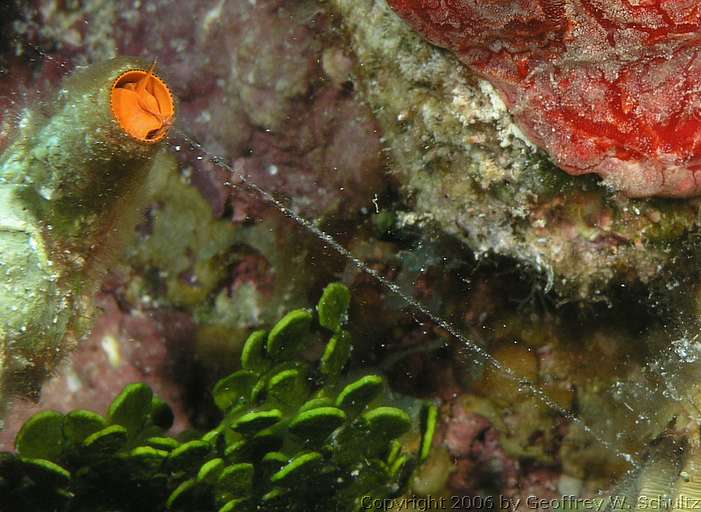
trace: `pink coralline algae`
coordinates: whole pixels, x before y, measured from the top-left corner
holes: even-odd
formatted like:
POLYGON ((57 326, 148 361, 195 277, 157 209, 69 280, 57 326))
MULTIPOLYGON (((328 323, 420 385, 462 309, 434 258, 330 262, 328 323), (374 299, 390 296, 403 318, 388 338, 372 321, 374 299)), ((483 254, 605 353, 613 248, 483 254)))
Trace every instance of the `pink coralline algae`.
POLYGON ((451 50, 474 71, 492 83, 500 93, 516 122, 530 140, 547 151, 556 164, 571 175, 595 173, 630 197, 660 196, 687 197, 701 194, 701 4, 696 0, 387 0, 391 7, 432 43, 451 50))

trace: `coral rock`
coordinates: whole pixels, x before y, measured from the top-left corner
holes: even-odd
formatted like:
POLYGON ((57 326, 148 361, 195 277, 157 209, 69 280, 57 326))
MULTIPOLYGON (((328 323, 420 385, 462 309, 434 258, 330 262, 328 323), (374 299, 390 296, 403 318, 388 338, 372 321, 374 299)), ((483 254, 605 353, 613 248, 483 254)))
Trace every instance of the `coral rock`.
POLYGON ((389 4, 416 29, 433 43, 451 50, 473 70, 491 82, 499 91, 519 126, 534 143, 545 149, 562 169, 573 175, 596 173, 631 197, 655 196, 686 197, 701 194, 697 173, 701 170, 701 91, 699 87, 701 14, 696 2, 681 0, 649 0, 641 3, 624 0, 422 0, 388 0, 389 4))

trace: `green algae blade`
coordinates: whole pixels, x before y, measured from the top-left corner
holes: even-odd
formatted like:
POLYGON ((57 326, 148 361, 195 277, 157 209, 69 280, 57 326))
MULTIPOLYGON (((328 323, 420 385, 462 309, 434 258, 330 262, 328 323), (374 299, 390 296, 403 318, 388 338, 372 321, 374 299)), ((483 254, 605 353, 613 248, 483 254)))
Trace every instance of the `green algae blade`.
POLYGON ((249 336, 244 344, 241 355, 241 365, 243 369, 259 373, 265 372, 270 366, 270 362, 266 356, 267 333, 263 330, 256 330, 249 336))
POLYGON ((166 505, 168 510, 177 511, 181 511, 190 510, 197 500, 197 483, 195 479, 190 479, 180 484, 169 496, 166 505))
POLYGON ((248 370, 240 370, 230 375, 219 380, 212 391, 214 401, 218 408, 223 412, 227 411, 240 403, 245 403, 250 399, 253 388, 258 379, 257 374, 248 370))
POLYGON ((127 429, 120 425, 111 425, 87 437, 83 442, 83 446, 90 450, 91 454, 98 455, 107 455, 118 451, 126 445, 128 438, 127 429))
POLYGON ((249 463, 240 463, 228 466, 221 471, 216 484, 216 491, 218 495, 226 495, 232 498, 239 498, 247 496, 252 490, 255 469, 253 465, 249 463))
POLYGON ((348 316, 348 310, 350 303, 351 296, 349 288, 341 283, 331 283, 325 288, 319 301, 317 307, 318 316, 320 325, 334 332, 338 332, 343 325, 347 322, 348 316))
POLYGON ((307 341, 313 317, 311 311, 304 309, 297 309, 286 314, 273 328, 268 335, 267 346, 268 353, 275 359, 280 360, 284 360, 289 359, 297 355, 307 341))
POLYGON ((423 462, 429 457, 436 431, 438 419, 438 406, 432 403, 424 406, 421 415, 421 428, 422 436, 418 456, 420 462, 423 462))
POLYGON ((21 461, 23 468, 29 478, 39 485, 45 485, 51 487, 65 486, 70 482, 71 476, 70 472, 64 468, 48 460, 42 459, 26 458, 22 458, 21 461))
POLYGON ((282 406, 286 408, 293 407, 297 407, 305 401, 309 392, 306 385, 304 376, 299 369, 288 369, 277 373, 271 377, 268 383, 268 397, 276 401, 282 406))
POLYGON ((213 484, 217 481, 225 466, 224 460, 221 458, 214 458, 202 465, 199 470, 197 476, 197 481, 201 483, 213 484))
POLYGON ((326 347, 321 359, 321 372, 325 375, 331 378, 337 378, 350 358, 352 346, 352 338, 349 332, 344 330, 340 330, 331 338, 326 347))
POLYGON ((36 414, 26 421, 20 430, 16 438, 16 444, 17 450, 21 456, 30 458, 52 460, 56 460, 60 455, 63 449, 64 436, 63 435, 63 427, 64 417, 60 413, 53 411, 44 411, 36 414))
POLYGON ((295 456, 290 462, 271 477, 271 482, 275 484, 287 487, 291 487, 305 481, 312 480, 317 477, 316 471, 323 461, 322 455, 317 452, 310 452, 295 456))
POLYGON ((153 392, 146 384, 140 383, 128 384, 117 397, 113 401, 108 410, 108 421, 112 424, 123 426, 127 431, 130 437, 136 436, 145 424, 147 418, 151 411, 153 392))
POLYGON ((257 433, 272 426, 277 423, 282 419, 282 412, 278 409, 272 409, 274 410, 262 411, 258 411, 247 413, 238 418, 231 426, 232 429, 246 436, 252 436, 257 433))
POLYGON ((70 412, 64 417, 63 434, 67 440, 75 444, 80 444, 89 436, 102 429, 107 426, 107 421, 100 415, 91 411, 85 410, 75 410, 70 412))
POLYGON ((172 471, 181 471, 186 472, 193 471, 201 465, 201 461, 207 457, 211 451, 211 444, 200 440, 195 440, 184 443, 170 453, 167 462, 168 468, 172 471))
POLYGON ((300 413, 291 420, 289 427, 290 432, 302 439, 310 443, 321 443, 335 430, 346 422, 346 415, 341 409, 334 407, 321 407, 305 411, 300 413))
POLYGON ((367 375, 346 386, 339 394, 336 400, 336 406, 348 411, 358 412, 362 410, 380 394, 384 386, 384 380, 381 376, 375 375, 367 375))
POLYGON ((374 438, 386 438, 388 443, 391 439, 395 439, 407 432, 411 427, 411 420, 407 413, 400 409, 393 407, 378 407, 363 414, 361 418, 367 425, 371 436, 374 438))

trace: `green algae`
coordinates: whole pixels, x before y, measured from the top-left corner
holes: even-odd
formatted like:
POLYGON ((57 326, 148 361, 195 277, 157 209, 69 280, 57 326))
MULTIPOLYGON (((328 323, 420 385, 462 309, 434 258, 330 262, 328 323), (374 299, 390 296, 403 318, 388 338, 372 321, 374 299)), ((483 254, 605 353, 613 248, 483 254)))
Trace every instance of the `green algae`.
MULTIPOLYGON (((308 374, 316 374, 312 389, 300 390, 295 378, 278 378, 291 370, 278 371, 274 357, 261 342, 261 334, 253 333, 244 349, 241 363, 246 365, 250 354, 261 352, 260 357, 270 363, 225 377, 213 388, 214 399, 224 418, 215 428, 201 435, 193 432, 184 443, 164 435, 173 422, 159 423, 159 404, 146 384, 130 384, 114 399, 105 419, 96 414, 40 412, 27 421, 17 437, 18 454, 0 454, 0 486, 5 502, 22 509, 40 504, 68 511, 96 510, 180 510, 359 511, 362 500, 392 498, 405 490, 415 465, 427 458, 438 418, 435 405, 425 404, 421 421, 415 410, 423 408, 420 401, 405 399, 411 414, 395 404, 396 400, 375 385, 383 379, 369 374, 345 386, 339 386, 335 378, 327 381, 317 369, 319 363, 299 360, 293 363, 308 374), (397 441, 410 431, 412 436, 421 431, 423 440, 418 451, 397 441), (319 397, 336 397, 337 407, 321 405, 319 397), (255 394, 259 382, 269 389, 267 394, 255 394), (83 427, 66 429, 69 422, 76 427, 82 421, 83 427), (243 372, 250 378, 235 377, 243 372), (276 407, 281 400, 285 411, 276 407)), ((274 325, 267 335, 276 353, 280 351, 278 344, 292 344, 282 352, 293 353, 300 343, 294 336, 306 334, 290 330, 290 317, 274 325)), ((326 303, 345 304, 349 290, 336 282, 324 294, 326 303)), ((325 337, 329 334, 316 318, 308 328, 325 337)), ((337 310, 338 316, 346 327, 347 310, 337 310)))

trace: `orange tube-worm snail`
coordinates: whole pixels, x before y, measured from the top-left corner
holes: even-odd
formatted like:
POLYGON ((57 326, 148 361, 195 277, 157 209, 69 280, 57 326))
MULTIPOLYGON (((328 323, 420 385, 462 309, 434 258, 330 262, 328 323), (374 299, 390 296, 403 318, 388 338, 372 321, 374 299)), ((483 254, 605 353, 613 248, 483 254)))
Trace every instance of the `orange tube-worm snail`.
POLYGON ((0 405, 11 391, 34 390, 87 328, 92 307, 92 297, 106 268, 119 253, 121 235, 132 232, 142 203, 145 182, 157 154, 176 113, 173 97, 164 82, 137 59, 120 58, 79 69, 65 80, 51 104, 23 111, 11 144, 0 156, 0 353, 0 405))
POLYGON ((111 92, 111 108, 115 118, 122 128, 131 136, 140 142, 149 143, 156 143, 165 137, 175 114, 175 107, 172 94, 165 82, 153 73, 155 63, 148 71, 137 69, 128 70, 120 75, 113 84, 111 92))

